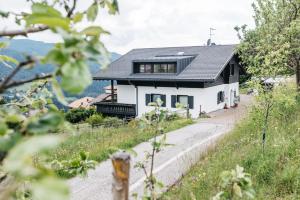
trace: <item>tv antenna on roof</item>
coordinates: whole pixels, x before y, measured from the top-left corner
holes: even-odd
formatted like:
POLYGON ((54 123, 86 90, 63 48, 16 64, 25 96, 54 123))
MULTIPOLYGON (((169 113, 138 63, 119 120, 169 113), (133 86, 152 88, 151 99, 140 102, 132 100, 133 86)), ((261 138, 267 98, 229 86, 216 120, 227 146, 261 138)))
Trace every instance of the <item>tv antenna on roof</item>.
POLYGON ((214 28, 210 28, 209 31, 210 29, 209 38, 207 42, 207 46, 215 45, 215 43, 212 43, 212 36, 215 34, 211 33, 217 29, 214 28))

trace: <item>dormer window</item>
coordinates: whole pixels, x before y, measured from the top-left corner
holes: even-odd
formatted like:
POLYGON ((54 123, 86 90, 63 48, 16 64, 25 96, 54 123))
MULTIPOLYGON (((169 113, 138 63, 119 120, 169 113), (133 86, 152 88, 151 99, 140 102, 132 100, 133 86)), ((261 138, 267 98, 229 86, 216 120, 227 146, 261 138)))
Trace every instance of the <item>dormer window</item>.
POLYGON ((137 73, 172 73, 176 73, 176 63, 135 63, 134 66, 134 72, 137 73))

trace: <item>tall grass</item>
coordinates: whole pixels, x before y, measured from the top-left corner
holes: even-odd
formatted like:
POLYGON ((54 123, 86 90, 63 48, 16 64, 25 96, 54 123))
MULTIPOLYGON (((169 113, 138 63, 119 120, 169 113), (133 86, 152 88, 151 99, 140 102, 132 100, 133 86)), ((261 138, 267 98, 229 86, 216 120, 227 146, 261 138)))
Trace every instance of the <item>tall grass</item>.
POLYGON ((273 199, 300 199, 300 104, 296 99, 296 91, 294 87, 290 86, 285 86, 275 89, 274 94, 274 103, 267 132, 266 145, 264 154, 262 150, 262 136, 261 134, 263 122, 263 114, 259 101, 253 108, 248 117, 244 120, 229 134, 219 141, 217 146, 209 151, 197 165, 193 167, 189 173, 175 186, 170 189, 163 197, 163 199, 190 200, 193 196, 200 200, 210 199, 219 191, 220 176, 221 171, 233 169, 238 164, 244 167, 246 172, 251 173, 256 193, 256 199, 266 200, 273 199))
MULTIPOLYGON (((83 124, 79 126, 79 133, 75 135, 71 135, 67 134, 67 139, 55 150, 48 153, 47 159, 48 161, 56 160, 60 161, 65 160, 69 160, 78 157, 79 151, 84 151, 89 153, 89 158, 100 162, 110 157, 108 156, 119 149, 129 149, 142 142, 148 141, 150 139, 155 136, 155 131, 150 129, 146 130, 136 125, 124 125, 117 128, 107 128, 101 127, 92 129, 88 126, 83 124)), ((165 132, 171 131, 193 123, 192 119, 175 119, 177 120, 167 121, 163 122, 162 126, 165 132)), ((63 177, 69 178, 69 175, 67 174, 59 174, 63 177)))

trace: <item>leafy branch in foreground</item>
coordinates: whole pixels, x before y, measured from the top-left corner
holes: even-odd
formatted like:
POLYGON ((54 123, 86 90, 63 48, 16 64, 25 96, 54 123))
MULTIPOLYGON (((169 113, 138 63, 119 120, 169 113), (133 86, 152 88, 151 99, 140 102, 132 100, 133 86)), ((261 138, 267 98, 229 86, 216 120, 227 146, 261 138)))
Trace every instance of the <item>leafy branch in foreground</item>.
POLYGON ((220 187, 221 191, 218 194, 213 197, 213 200, 224 200, 243 199, 248 198, 253 200, 255 196, 255 192, 253 188, 252 183, 250 176, 250 174, 244 172, 244 168, 237 165, 235 169, 230 171, 226 171, 222 172, 221 177, 220 175, 221 181, 220 187))
MULTIPOLYGON (((109 33, 99 26, 87 26, 83 24, 80 29, 78 25, 85 18, 92 23, 98 15, 98 9, 106 7, 111 14, 118 12, 118 6, 116 0, 94 0, 86 11, 77 11, 77 0, 69 0, 37 1, 27 1, 31 8, 29 13, 17 13, 0 11, 0 16, 10 21, 10 16, 15 16, 15 23, 23 28, 19 30, 8 30, 0 31, 0 37, 8 36, 12 38, 20 35, 26 36, 32 33, 48 30, 52 34, 60 37, 62 42, 57 44, 46 55, 35 58, 31 55, 26 55, 22 61, 17 61, 13 58, 0 54, 0 62, 13 70, 8 75, 0 80, 0 95, 13 87, 29 83, 30 90, 20 98, 18 98, 0 104, 0 199, 24 199, 63 200, 68 199, 69 193, 67 186, 46 164, 37 160, 44 158, 49 150, 56 147, 64 138, 60 135, 54 134, 60 129, 68 127, 63 115, 52 102, 52 93, 48 91, 46 85, 51 84, 54 92, 60 101, 64 103, 63 91, 75 94, 82 92, 92 81, 88 66, 89 62, 104 63, 108 60, 108 53, 104 45, 100 40, 100 36, 109 33), (49 74, 41 74, 22 80, 16 80, 16 75, 24 70, 33 69, 38 62, 42 64, 53 64, 54 70, 49 74)), ((68 167, 68 172, 85 175, 87 170, 94 167, 95 163, 89 160, 85 153, 81 153, 80 158, 68 161, 62 164, 68 167)), ((7 44, 0 42, 0 48, 6 48, 7 44)))
POLYGON ((55 170, 58 173, 65 173, 71 175, 69 176, 74 176, 79 175, 84 177, 87 176, 87 171, 90 169, 95 169, 97 162, 93 160, 89 160, 89 154, 85 152, 81 151, 79 154, 79 157, 69 160, 65 160, 61 161, 55 160, 51 162, 51 168, 55 170))
POLYGON ((158 139, 157 141, 157 135, 162 134, 164 130, 160 127, 160 123, 165 119, 164 113, 165 115, 166 113, 161 111, 161 106, 163 102, 159 99, 155 102, 149 103, 149 106, 153 106, 154 110, 144 115, 142 119, 146 126, 154 128, 154 130, 157 132, 151 142, 152 149, 151 152, 146 152, 145 160, 142 162, 137 162, 134 167, 139 169, 143 171, 146 177, 145 181, 145 189, 143 198, 148 199, 154 200, 158 199, 158 197, 159 189, 163 188, 163 183, 162 183, 155 178, 154 173, 154 169, 155 155, 163 149, 161 148, 170 145, 166 143, 166 135, 164 134, 159 141, 158 139), (149 163, 150 161, 150 167, 149 165, 148 167, 149 163))

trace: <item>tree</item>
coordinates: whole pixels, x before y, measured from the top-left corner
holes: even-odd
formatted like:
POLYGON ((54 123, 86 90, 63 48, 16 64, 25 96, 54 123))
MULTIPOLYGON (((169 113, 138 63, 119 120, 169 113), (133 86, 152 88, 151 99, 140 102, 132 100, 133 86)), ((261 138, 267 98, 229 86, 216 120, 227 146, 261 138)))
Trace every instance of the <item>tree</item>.
POLYGON ((234 28, 238 31, 238 35, 241 40, 241 43, 238 48, 238 51, 242 61, 247 67, 248 72, 255 77, 262 78, 274 77, 278 75, 284 75, 294 73, 296 74, 296 82, 299 92, 300 90, 300 0, 257 0, 253 3, 254 17, 256 27, 252 30, 248 30, 246 25, 234 28))
MULTIPOLYGON (((94 0, 87 10, 81 11, 77 8, 77 0, 31 0, 26 2, 31 5, 31 11, 27 13, 23 12, 19 13, 0 11, 0 17, 8 19, 14 18, 16 23, 22 27, 18 30, 6 30, 0 31, 0 37, 28 36, 33 33, 49 30, 51 34, 59 35, 63 41, 59 43, 45 56, 38 58, 28 54, 24 60, 19 62, 12 58, 0 54, 0 62, 13 69, 7 77, 1 77, 0 84, 0 94, 11 88, 29 83, 31 87, 24 96, 0 105, 0 199, 53 199, 60 200, 68 198, 68 189, 62 180, 58 179, 49 166, 40 162, 36 162, 35 157, 38 153, 42 157, 44 151, 57 146, 62 139, 59 135, 50 134, 61 128, 67 128, 63 116, 51 101, 52 93, 48 91, 46 85, 51 84, 54 92, 61 102, 65 103, 63 91, 75 94, 82 92, 92 81, 88 66, 89 61, 101 63, 108 60, 106 47, 100 40, 101 34, 109 34, 100 26, 86 26, 82 29, 78 28, 78 23, 85 19, 92 23, 97 17, 99 8, 107 8, 109 13, 114 14, 118 11, 117 0, 94 0), (22 80, 14 80, 15 76, 22 69, 33 68, 38 62, 52 64, 56 67, 51 74, 38 74, 34 77, 22 80)), ((87 169, 91 166, 84 153, 81 153, 83 163, 79 172, 85 174, 87 169)), ((5 48, 7 44, 1 41, 0 48, 5 48)))

